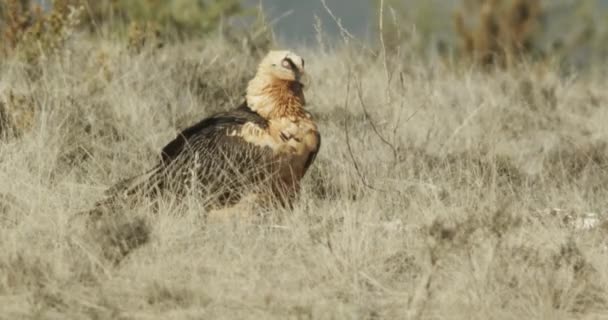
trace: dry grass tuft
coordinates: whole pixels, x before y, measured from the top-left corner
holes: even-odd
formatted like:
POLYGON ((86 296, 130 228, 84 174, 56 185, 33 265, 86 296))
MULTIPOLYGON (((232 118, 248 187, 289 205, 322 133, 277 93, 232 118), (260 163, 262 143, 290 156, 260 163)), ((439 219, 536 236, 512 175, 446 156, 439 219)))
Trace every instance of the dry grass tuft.
POLYGON ((555 176, 568 181, 583 183, 587 188, 602 189, 608 181, 605 178, 605 173, 608 168, 608 149, 605 141, 599 141, 597 142, 589 142, 579 145, 574 145, 567 142, 563 143, 563 147, 557 149, 548 154, 544 164, 547 169, 548 175, 555 176))

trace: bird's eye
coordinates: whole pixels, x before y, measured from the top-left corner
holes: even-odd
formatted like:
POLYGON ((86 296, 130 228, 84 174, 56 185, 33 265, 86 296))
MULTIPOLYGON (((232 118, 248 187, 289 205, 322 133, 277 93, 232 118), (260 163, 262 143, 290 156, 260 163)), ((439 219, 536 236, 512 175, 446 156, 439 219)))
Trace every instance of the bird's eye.
POLYGON ((292 69, 293 63, 290 59, 286 58, 284 60, 283 58, 282 65, 283 67, 288 69, 292 69))
POLYGON ((305 60, 303 58, 301 59, 302 63, 302 68, 304 68, 305 64, 305 60))

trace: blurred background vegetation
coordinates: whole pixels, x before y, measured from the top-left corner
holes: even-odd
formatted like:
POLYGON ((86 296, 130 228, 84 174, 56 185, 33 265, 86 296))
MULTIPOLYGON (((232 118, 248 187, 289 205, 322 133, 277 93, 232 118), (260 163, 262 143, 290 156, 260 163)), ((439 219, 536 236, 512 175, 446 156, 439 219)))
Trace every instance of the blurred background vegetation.
MULTIPOLYGON (((448 1, 384 0, 384 26, 383 35, 389 50, 405 42, 414 43, 413 49, 425 54, 436 54, 486 65, 506 66, 522 59, 533 60, 558 61, 570 67, 588 67, 590 62, 606 58, 608 46, 608 1, 602 0, 470 0, 448 1)), ((376 9, 383 1, 376 0, 376 9)))
POLYGON ((338 24, 377 50, 381 32, 387 54, 406 51, 420 56, 472 62, 480 65, 505 67, 519 60, 554 60, 570 67, 583 68, 589 65, 589 61, 607 58, 608 52, 608 0, 329 0, 325 2, 336 17, 331 17, 321 1, 272 0, 41 0, 0 0, 0 31, 2 35, 0 46, 5 53, 20 46, 30 61, 38 55, 54 51, 75 31, 93 34, 117 34, 128 38, 129 46, 138 50, 153 38, 157 46, 168 40, 202 38, 218 30, 233 36, 235 29, 239 31, 237 38, 257 36, 263 31, 273 31, 273 40, 289 46, 314 45, 318 42, 320 28, 329 43, 338 43, 343 32, 338 24), (264 24, 273 28, 251 28, 251 23, 260 23, 261 16, 264 24), (383 14, 381 28, 379 11, 383 14))

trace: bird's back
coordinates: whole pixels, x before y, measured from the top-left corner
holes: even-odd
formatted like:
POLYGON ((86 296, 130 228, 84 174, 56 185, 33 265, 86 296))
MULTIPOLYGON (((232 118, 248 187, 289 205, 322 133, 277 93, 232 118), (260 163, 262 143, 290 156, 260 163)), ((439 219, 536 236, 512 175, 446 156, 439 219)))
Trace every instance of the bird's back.
POLYGON ((247 141, 240 134, 246 128, 258 128, 263 131, 269 123, 243 104, 236 109, 226 112, 219 113, 204 119, 181 132, 161 150, 161 161, 151 170, 141 175, 121 181, 106 192, 109 197, 131 197, 137 193, 146 196, 168 191, 181 194, 196 187, 205 194, 209 201, 223 205, 237 201, 246 190, 260 185, 269 180, 273 170, 273 156, 270 148, 257 145, 247 141))

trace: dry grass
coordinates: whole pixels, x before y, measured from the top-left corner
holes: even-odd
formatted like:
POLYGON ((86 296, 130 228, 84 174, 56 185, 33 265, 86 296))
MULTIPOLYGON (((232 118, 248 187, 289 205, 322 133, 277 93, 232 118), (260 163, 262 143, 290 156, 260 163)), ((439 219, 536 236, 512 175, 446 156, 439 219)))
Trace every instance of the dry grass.
POLYGON ((0 146, 0 316, 9 319, 344 319, 440 319, 596 319, 608 316, 608 257, 605 240, 608 228, 601 227, 585 232, 566 228, 559 218, 538 213, 554 207, 576 213, 597 212, 602 217, 608 205, 605 186, 608 182, 607 111, 606 75, 600 73, 565 79, 551 69, 524 65, 491 73, 474 70, 452 70, 437 63, 396 56, 382 62, 348 46, 325 51, 302 48, 297 50, 306 60, 311 79, 308 95, 310 110, 318 117, 324 142, 317 161, 305 181, 304 194, 293 210, 264 211, 263 219, 241 217, 254 214, 248 208, 224 219, 209 220, 196 196, 178 200, 167 197, 116 212, 88 226, 72 214, 90 208, 106 188, 124 177, 143 172, 157 161, 158 150, 183 127, 208 114, 237 105, 259 58, 221 40, 166 45, 159 49, 144 46, 138 54, 121 42, 78 37, 44 64, 34 79, 17 58, 0 62, 0 101, 7 106, 21 97, 37 111, 30 125, 17 136, 5 136, 0 146))

